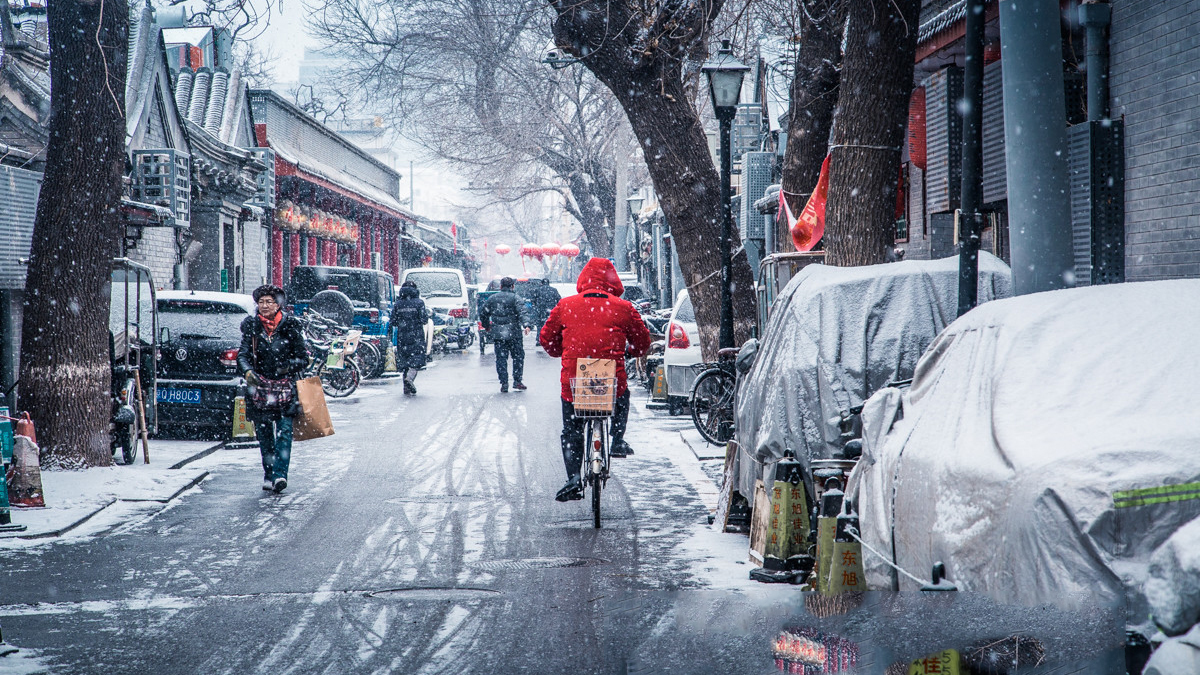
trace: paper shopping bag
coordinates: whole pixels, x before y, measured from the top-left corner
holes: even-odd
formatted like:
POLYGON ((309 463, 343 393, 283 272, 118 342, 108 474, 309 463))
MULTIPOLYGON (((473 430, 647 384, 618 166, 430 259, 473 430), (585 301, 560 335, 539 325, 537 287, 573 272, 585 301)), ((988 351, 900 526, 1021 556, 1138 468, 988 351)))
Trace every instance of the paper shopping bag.
POLYGON ((327 408, 320 378, 316 376, 296 381, 297 397, 301 412, 294 418, 293 435, 293 441, 301 441, 325 437, 334 434, 334 428, 327 408))

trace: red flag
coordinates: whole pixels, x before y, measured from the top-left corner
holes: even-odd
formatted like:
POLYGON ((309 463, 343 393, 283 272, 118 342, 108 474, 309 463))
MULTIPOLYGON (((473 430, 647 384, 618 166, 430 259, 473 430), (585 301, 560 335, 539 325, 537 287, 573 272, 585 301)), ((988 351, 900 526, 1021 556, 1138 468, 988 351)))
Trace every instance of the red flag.
POLYGON ((790 230, 794 245, 798 251, 809 251, 823 238, 825 219, 825 208, 828 194, 830 155, 827 155, 822 164, 817 185, 804 208, 794 224, 790 224, 790 230))

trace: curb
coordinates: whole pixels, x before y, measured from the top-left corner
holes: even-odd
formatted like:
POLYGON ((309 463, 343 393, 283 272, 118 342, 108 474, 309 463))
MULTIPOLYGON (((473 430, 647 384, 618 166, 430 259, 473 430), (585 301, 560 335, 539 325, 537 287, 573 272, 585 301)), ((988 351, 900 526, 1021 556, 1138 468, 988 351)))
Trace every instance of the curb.
MULTIPOLYGON (((146 503, 145 502, 166 504, 197 485, 209 476, 210 472, 204 471, 170 495, 164 498, 112 498, 88 514, 65 526, 51 531, 5 537, 11 539, 33 540, 56 537, 60 536, 82 525, 117 502, 146 503)), ((206 456, 225 446, 225 442, 221 442, 173 465, 168 470, 179 469, 191 462, 206 456)))
POLYGON ((196 454, 186 458, 169 467, 168 470, 175 470, 180 469, 190 463, 198 460, 211 454, 224 447, 228 441, 221 441, 211 447, 207 448, 196 454))
POLYGON ((725 458, 725 451, 719 446, 713 446, 717 450, 709 450, 710 445, 705 442, 699 451, 681 430, 679 433, 680 437, 684 443, 699 461, 705 461, 725 458), (718 452, 720 454, 712 454, 718 452))

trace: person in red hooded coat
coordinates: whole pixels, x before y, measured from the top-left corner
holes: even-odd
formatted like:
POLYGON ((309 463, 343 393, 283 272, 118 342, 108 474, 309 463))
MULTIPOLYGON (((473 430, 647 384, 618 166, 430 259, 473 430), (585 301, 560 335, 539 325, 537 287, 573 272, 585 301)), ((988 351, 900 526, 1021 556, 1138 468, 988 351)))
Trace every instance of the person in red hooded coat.
POLYGON ((616 360, 617 396, 611 428, 612 447, 610 453, 613 457, 622 457, 633 453, 623 438, 626 428, 629 409, 629 395, 623 361, 628 350, 638 356, 645 354, 651 342, 649 331, 631 303, 620 298, 624 288, 611 261, 601 258, 591 258, 583 269, 576 283, 578 294, 561 300, 550 313, 539 335, 539 341, 549 356, 562 358, 562 367, 560 376, 563 420, 562 449, 568 480, 556 497, 559 502, 583 497, 580 473, 583 456, 583 420, 575 417, 570 382, 576 373, 576 361, 580 358, 600 358, 616 360))

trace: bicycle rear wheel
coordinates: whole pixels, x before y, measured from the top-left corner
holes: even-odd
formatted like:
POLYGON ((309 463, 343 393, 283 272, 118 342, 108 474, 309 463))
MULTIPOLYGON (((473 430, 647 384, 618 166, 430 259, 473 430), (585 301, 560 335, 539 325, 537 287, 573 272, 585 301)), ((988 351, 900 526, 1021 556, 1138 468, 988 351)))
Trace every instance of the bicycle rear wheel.
POLYGON ((694 424, 701 435, 711 444, 719 445, 725 441, 722 437, 721 428, 724 423, 733 422, 733 409, 735 385, 735 377, 724 370, 713 368, 702 373, 695 381, 691 395, 691 413, 694 424))
POLYGON ((375 377, 381 372, 384 364, 382 356, 377 348, 371 342, 360 342, 355 351, 354 358, 359 369, 361 378, 368 379, 375 377))
POLYGON ((321 378, 324 392, 331 397, 345 397, 351 395, 357 389, 361 376, 356 363, 351 359, 347 359, 343 369, 335 370, 326 368, 321 371, 321 378))

